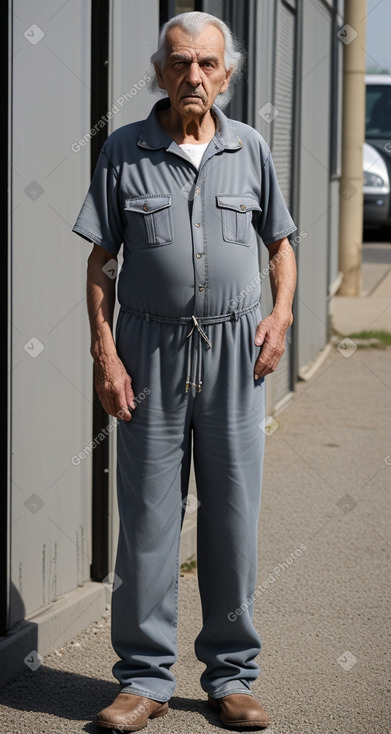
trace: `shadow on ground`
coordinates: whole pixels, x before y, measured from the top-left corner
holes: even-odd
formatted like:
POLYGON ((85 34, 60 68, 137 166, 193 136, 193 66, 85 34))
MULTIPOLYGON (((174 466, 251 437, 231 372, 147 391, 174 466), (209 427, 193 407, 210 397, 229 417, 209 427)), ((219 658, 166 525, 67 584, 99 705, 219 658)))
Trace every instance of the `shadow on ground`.
MULTIPOLYGON (((64 671, 54 670, 43 665, 34 672, 27 671, 20 673, 13 682, 3 688, 0 694, 0 704, 5 707, 9 707, 10 711, 15 710, 44 713, 64 719, 76 721, 89 721, 83 727, 83 731, 93 734, 103 731, 92 723, 97 712, 111 703, 119 691, 117 684, 64 671)), ((205 718, 206 722, 215 725, 219 725, 219 719, 215 712, 210 710, 205 700, 192 698, 180 698, 175 696, 170 699, 170 710, 190 712, 196 712, 205 718)))

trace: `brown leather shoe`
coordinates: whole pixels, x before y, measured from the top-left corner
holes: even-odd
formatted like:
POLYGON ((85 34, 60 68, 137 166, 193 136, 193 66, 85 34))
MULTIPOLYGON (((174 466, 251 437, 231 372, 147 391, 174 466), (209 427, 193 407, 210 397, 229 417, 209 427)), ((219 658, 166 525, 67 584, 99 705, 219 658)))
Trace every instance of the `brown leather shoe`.
POLYGON ((208 695, 208 702, 211 708, 219 711, 220 715, 220 719, 224 727, 231 729, 263 729, 270 725, 270 719, 267 713, 259 703, 250 694, 231 694, 219 699, 215 699, 208 695))
POLYGON ((112 704, 101 711, 97 715, 94 723, 101 727, 120 730, 126 732, 138 731, 146 726, 148 719, 151 719, 163 716, 168 713, 168 702, 162 703, 148 698, 133 694, 125 693, 119 693, 112 704))

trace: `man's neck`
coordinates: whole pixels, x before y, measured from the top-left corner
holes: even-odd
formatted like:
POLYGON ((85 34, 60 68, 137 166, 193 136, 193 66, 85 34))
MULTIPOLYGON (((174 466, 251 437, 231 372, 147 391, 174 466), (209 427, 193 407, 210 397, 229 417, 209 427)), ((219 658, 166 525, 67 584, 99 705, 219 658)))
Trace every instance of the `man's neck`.
POLYGON ((159 123, 167 135, 169 135, 177 144, 201 144, 209 142, 213 137, 215 133, 216 127, 215 119, 212 111, 210 110, 202 117, 183 118, 175 112, 171 106, 167 109, 162 110, 157 113, 159 123))

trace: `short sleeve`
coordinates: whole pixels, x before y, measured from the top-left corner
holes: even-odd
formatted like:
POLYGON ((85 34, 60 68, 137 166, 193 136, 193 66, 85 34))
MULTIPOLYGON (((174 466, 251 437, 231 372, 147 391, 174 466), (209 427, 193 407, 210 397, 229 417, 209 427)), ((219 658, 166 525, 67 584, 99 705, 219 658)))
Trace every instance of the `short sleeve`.
POLYGON ((119 178, 118 173, 107 156, 103 147, 101 152, 93 175, 89 189, 75 224, 71 231, 101 246, 114 254, 117 254, 123 242, 123 230, 124 226, 122 216, 119 192, 119 178))
POLYGON ((263 172, 261 205, 262 209, 262 214, 258 221, 257 231, 266 246, 287 236, 297 229, 290 215, 279 187, 274 166, 270 152, 265 162, 263 172))

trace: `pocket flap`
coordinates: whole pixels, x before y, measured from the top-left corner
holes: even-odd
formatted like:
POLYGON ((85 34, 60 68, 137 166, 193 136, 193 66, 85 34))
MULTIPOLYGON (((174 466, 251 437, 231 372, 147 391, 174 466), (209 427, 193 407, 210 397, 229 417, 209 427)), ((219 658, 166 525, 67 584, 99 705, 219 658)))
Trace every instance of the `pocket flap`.
POLYGON ((233 210, 240 213, 244 213, 248 211, 257 211, 261 212, 262 210, 256 198, 247 194, 241 195, 233 195, 225 194, 216 196, 217 206, 221 208, 233 210))
POLYGON ((171 206, 171 195, 147 195, 128 199, 125 200, 125 210, 132 211, 143 214, 148 214, 153 213, 171 206))

